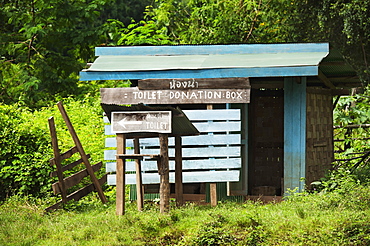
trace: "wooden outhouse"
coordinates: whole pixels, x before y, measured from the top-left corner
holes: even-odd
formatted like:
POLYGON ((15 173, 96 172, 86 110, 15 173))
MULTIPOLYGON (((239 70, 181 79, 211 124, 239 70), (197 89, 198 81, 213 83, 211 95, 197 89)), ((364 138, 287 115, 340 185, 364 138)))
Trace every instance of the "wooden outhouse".
MULTIPOLYGON (((185 111, 210 109, 225 110, 237 109, 240 115, 240 129, 234 133, 241 135, 236 144, 240 150, 240 166, 238 174, 238 181, 219 184, 219 196, 282 196, 289 190, 302 190, 305 186, 310 187, 310 183, 324 176, 325 172, 330 169, 333 158, 333 96, 348 93, 348 88, 360 86, 360 82, 355 72, 338 52, 330 49, 328 43, 291 43, 287 44, 200 45, 117 47, 96 47, 97 58, 91 66, 80 73, 80 80, 130 80, 132 84, 132 92, 136 97, 135 102, 150 105, 176 106, 185 111), (172 88, 163 88, 172 93, 171 100, 157 97, 165 94, 147 94, 141 91, 140 83, 145 84, 146 89, 161 90, 162 79, 172 88), (205 87, 202 101, 190 100, 191 95, 200 97, 200 94, 185 94, 204 81, 205 87), (212 94, 221 100, 207 101, 208 90, 218 90, 220 94, 212 94), (177 93, 176 82, 182 91, 177 93)), ((105 98, 103 104, 125 104, 127 95, 123 92, 110 99, 105 98)), ((226 139, 222 146, 233 152, 226 139)), ((206 188, 193 189, 194 193, 205 192, 206 188)), ((208 159, 216 162, 218 157, 208 159)), ((238 159, 228 158, 230 162, 238 159)), ((234 121, 225 118, 219 120, 234 121)), ((217 118, 212 120, 217 123, 217 118)))

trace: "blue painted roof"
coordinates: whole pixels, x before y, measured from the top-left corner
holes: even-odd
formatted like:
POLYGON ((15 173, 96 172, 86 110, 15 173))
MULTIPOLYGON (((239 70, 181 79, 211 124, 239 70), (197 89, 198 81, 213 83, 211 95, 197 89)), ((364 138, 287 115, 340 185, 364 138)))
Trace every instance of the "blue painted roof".
POLYGON ((326 43, 310 43, 306 44, 250 44, 232 45, 160 46, 138 46, 116 47, 97 47, 96 52, 97 58, 90 68, 80 72, 80 80, 109 80, 142 79, 175 78, 216 78, 239 77, 269 77, 292 76, 313 76, 318 75, 318 67, 320 63, 329 53, 329 45, 326 43))

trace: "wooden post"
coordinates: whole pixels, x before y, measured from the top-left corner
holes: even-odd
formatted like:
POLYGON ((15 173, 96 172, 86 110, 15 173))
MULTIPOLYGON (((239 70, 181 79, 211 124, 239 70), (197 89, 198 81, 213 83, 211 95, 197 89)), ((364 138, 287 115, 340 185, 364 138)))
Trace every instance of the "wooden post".
MULTIPOLYGON (((217 183, 210 183, 210 194, 211 206, 217 206, 217 183)), ((213 105, 207 105, 207 110, 211 110, 213 109, 213 105)))
POLYGON ((169 166, 168 145, 168 134, 159 134, 160 148, 160 158, 158 163, 159 165, 158 169, 160 176, 160 211, 161 213, 165 213, 169 211, 170 190, 169 177, 169 166))
POLYGON ((61 102, 58 102, 57 105, 62 116, 67 126, 78 151, 79 151, 81 158, 83 161, 91 179, 91 180, 95 187, 102 202, 105 203, 107 202, 106 198, 99 183, 98 179, 97 179, 91 166, 87 156, 81 143, 68 116, 61 102))
POLYGON ((54 117, 50 117, 48 120, 53 149, 54 157, 54 163, 56 167, 57 175, 60 186, 61 194, 62 198, 62 202, 65 203, 67 202, 67 192, 65 186, 63 174, 59 149, 56 131, 54 120, 54 117))
POLYGON ((176 136, 175 139, 175 188, 176 202, 177 206, 182 206, 183 204, 183 188, 182 169, 182 141, 181 136, 176 136))
MULTIPOLYGON (((120 158, 117 156, 116 161, 116 214, 119 215, 124 215, 125 211, 125 160, 124 158, 120 158)), ((120 133, 117 133, 116 137, 117 145, 117 155, 126 153, 125 152, 126 148, 125 143, 126 139, 124 134, 120 133)))
POLYGON ((217 206, 217 183, 210 183, 210 194, 211 206, 217 206))
MULTIPOLYGON (((144 206, 144 194, 142 182, 141 165, 141 161, 139 158, 135 160, 136 174, 136 185, 137 201, 137 205, 138 211, 142 211, 144 206)), ((140 149, 139 138, 134 138, 134 153, 136 154, 140 154, 140 149)))

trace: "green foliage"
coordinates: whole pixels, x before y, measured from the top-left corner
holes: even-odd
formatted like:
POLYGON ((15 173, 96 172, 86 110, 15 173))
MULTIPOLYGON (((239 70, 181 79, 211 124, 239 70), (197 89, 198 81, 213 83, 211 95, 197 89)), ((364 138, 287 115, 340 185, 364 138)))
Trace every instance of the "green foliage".
POLYGON ((136 45, 167 45, 174 44, 169 38, 166 34, 166 28, 163 27, 161 28, 152 20, 136 22, 133 22, 126 28, 123 23, 117 20, 110 20, 109 26, 111 26, 111 31, 110 36, 112 40, 111 45, 127 45, 131 46, 136 45))
POLYGON ((194 245, 237 245, 237 238, 233 237, 229 230, 228 230, 221 225, 225 222, 225 219, 223 215, 214 215, 211 217, 216 217, 213 221, 205 223, 200 229, 196 238, 194 241, 194 245))
POLYGON ((183 207, 171 207, 169 214, 159 214, 159 206, 153 203, 146 202, 144 212, 137 211, 135 203, 127 203, 125 216, 116 216, 114 200, 103 206, 96 194, 91 194, 80 201, 69 204, 67 209, 48 214, 43 214, 43 208, 48 205, 48 201, 27 197, 14 196, 0 205, 0 245, 21 245, 27 242, 34 245, 212 245, 369 245, 369 210, 370 192, 369 187, 361 186, 355 186, 356 190, 352 190, 345 194, 335 192, 319 193, 296 193, 283 202, 266 204, 252 202, 238 203, 231 202, 221 203, 216 207, 188 204, 183 207), (99 224, 99 231, 95 228, 99 224))
POLYGON ((370 75, 368 62, 370 58, 369 48, 370 32, 370 13, 369 8, 370 4, 370 0, 353 0, 349 1, 335 0, 307 0, 305 1, 294 1, 297 7, 297 15, 290 17, 294 26, 298 41, 310 42, 315 41, 330 41, 333 47, 339 50, 350 60, 351 64, 356 70, 366 85, 370 80, 370 75))
MULTIPOLYGON (((335 146, 338 153, 335 159, 351 159, 359 154, 365 154, 370 151, 370 128, 365 126, 370 123, 370 95, 369 88, 365 88, 364 93, 351 96, 342 97, 339 101, 334 111, 334 125, 338 127, 334 131, 334 138, 336 139, 335 146)), ((361 159, 354 159, 347 162, 346 166, 350 168, 354 166, 361 159)), ((364 162, 360 164, 364 166, 369 164, 369 158, 364 158, 364 162)))
POLYGON ((76 83, 78 79, 78 73, 84 66, 85 62, 93 57, 92 48, 104 39, 104 29, 95 25, 99 15, 98 9, 105 5, 106 1, 102 0, 87 1, 66 1, 54 0, 49 2, 39 1, 3 1, 0 15, 6 24, 0 27, 1 77, 1 101, 8 104, 20 101, 32 107, 45 105, 45 100, 50 100, 52 95, 59 94, 65 96, 77 92, 76 83))
POLYGON ((30 121, 33 117, 31 112, 24 108, 21 108, 17 105, 10 106, 4 105, 0 105, 0 169, 0 178, 1 182, 0 201, 15 193, 26 194, 40 194, 45 192, 46 185, 50 184, 47 177, 51 169, 47 161, 50 155, 47 155, 49 145, 49 141, 44 131, 38 127, 40 120, 30 121))
POLYGON ((109 0, 104 7, 99 18, 103 24, 107 20, 112 19, 117 20, 121 22, 125 25, 129 25, 132 21, 138 22, 144 18, 144 13, 146 6, 150 5, 153 0, 109 0))
POLYGON ((143 15, 145 1, 97 0, 87 1, 83 0, 71 1, 58 0, 44 1, 40 0, 30 1, 12 1, 0 0, 0 20, 2 24, 0 28, 0 102, 10 104, 19 102, 33 108, 38 108, 45 106, 54 101, 56 97, 61 98, 84 93, 78 82, 78 73, 85 67, 87 62, 91 62, 94 58, 94 47, 101 45, 107 45, 109 38, 108 32, 112 29, 105 18, 116 18, 131 22, 131 16, 125 14, 132 13, 137 20, 143 15))
MULTIPOLYGON (((20 194, 24 195, 31 194, 35 196, 44 196, 51 193, 51 183, 56 179, 51 179, 48 174, 56 168, 50 166, 49 161, 53 152, 50 143, 50 136, 48 126, 48 118, 54 115, 56 126, 60 149, 63 153, 75 145, 56 106, 44 108, 38 111, 31 111, 24 107, 17 105, 12 106, 0 104, 0 178, 1 182, 0 201, 14 194, 20 194)), ((67 112, 84 148, 86 153, 91 154, 91 163, 94 164, 103 159, 104 135, 103 130, 102 111, 100 106, 96 100, 92 101, 77 101, 70 99, 66 99, 64 103, 67 112)))
POLYGON ((169 36, 181 43, 188 44, 217 44, 240 43, 263 42, 279 42, 290 41, 292 33, 290 28, 286 23, 287 19, 286 15, 294 10, 293 6, 289 4, 291 1, 260 1, 248 0, 244 1, 236 0, 229 1, 203 0, 179 1, 167 0, 157 1, 157 4, 149 13, 157 22, 161 26, 165 26, 169 31, 169 36))

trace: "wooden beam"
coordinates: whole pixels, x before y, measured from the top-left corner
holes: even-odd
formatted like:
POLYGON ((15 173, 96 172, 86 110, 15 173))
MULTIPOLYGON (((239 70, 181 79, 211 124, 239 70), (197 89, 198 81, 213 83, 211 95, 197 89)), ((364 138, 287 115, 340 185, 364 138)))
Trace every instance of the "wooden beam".
POLYGON ((159 164, 158 170, 160 175, 160 213, 165 213, 169 211, 170 190, 169 175, 169 167, 168 146, 168 134, 159 134, 160 148, 160 153, 161 157, 158 164, 159 164))
POLYGON ((175 139, 175 184, 176 202, 177 206, 182 206, 184 201, 183 198, 183 188, 182 169, 182 141, 181 136, 176 136, 175 139))
POLYGON ((202 89, 247 89, 251 88, 249 78, 222 78, 202 79, 186 78, 181 79, 146 79, 138 81, 138 88, 141 90, 171 90, 202 89))
POLYGON ((143 103, 144 104, 209 104, 232 103, 250 103, 250 89, 197 89, 175 90, 141 90, 137 87, 126 87, 124 88, 100 88, 101 96, 101 102, 104 104, 115 104, 122 105, 143 103))
POLYGON ((78 137, 70 120, 61 102, 58 102, 57 105, 71 135, 81 157, 90 176, 91 180, 95 187, 102 202, 105 203, 107 202, 106 198, 104 194, 97 178, 96 177, 92 168, 82 145, 78 137))
POLYGON ((319 69, 318 72, 318 77, 325 85, 326 86, 331 89, 336 89, 336 88, 330 80, 325 76, 323 72, 319 69))
MULTIPOLYGON (((138 211, 142 211, 144 206, 144 193, 142 181, 141 166, 141 161, 140 159, 136 159, 135 161, 136 177, 136 183, 137 201, 137 205, 138 211)), ((134 153, 136 154, 140 154, 140 147, 139 138, 134 138, 134 153)))
MULTIPOLYGON (((81 158, 79 159, 78 160, 66 165, 62 166, 62 172, 64 172, 73 168, 79 164, 83 163, 83 161, 81 158)), ((54 171, 50 173, 50 177, 54 177, 57 176, 57 171, 54 171)), ((87 154, 87 158, 90 158, 90 154, 87 154)), ((51 161, 54 161, 54 158, 52 158, 51 161)))
POLYGON ((57 170, 56 170, 60 186, 62 198, 62 202, 65 203, 67 202, 67 192, 64 181, 62 168, 61 161, 61 155, 60 155, 58 143, 56 131, 54 119, 55 118, 51 117, 48 120, 50 133, 52 142, 53 151, 54 155, 53 162, 55 165, 57 170))
MULTIPOLYGON (((60 155, 60 159, 61 161, 69 158, 74 154, 78 152, 77 147, 75 146, 71 148, 67 151, 61 154, 60 155)), ((50 158, 50 162, 52 163, 53 166, 53 160, 55 158, 53 158, 51 160, 50 158)))
MULTIPOLYGON (((217 206, 217 183, 210 183, 210 194, 211 206, 217 206)), ((207 105, 207 110, 211 110, 213 109, 213 105, 207 105)))
MULTIPOLYGON (((72 187, 78 184, 83 178, 88 176, 89 174, 87 171, 87 169, 84 169, 64 179, 63 181, 65 188, 63 189, 67 189, 72 187)), ((53 184, 52 183, 52 187, 55 195, 56 194, 57 194, 63 191, 63 190, 61 187, 61 183, 60 181, 53 184)), ((102 162, 100 162, 92 166, 93 171, 95 172, 99 170, 102 166, 102 162)))
POLYGON ((118 155, 121 154, 125 154, 126 149, 125 145, 126 139, 124 134, 120 133, 119 132, 116 136, 117 146, 117 151, 116 149, 117 154, 116 165, 116 214, 119 215, 124 215, 125 213, 125 159, 119 157, 118 155))
POLYGON ((210 183, 210 196, 211 206, 217 206, 217 183, 210 183))
MULTIPOLYGON (((94 191, 95 188, 93 184, 90 184, 74 192, 66 197, 66 200, 67 202, 73 200, 77 201, 81 198, 85 196, 91 192, 94 191)), ((65 202, 61 201, 60 201, 55 204, 45 209, 46 212, 49 212, 53 210, 59 209, 61 204, 65 202)), ((107 174, 104 174, 98 181, 100 185, 102 185, 107 182, 107 174)))

